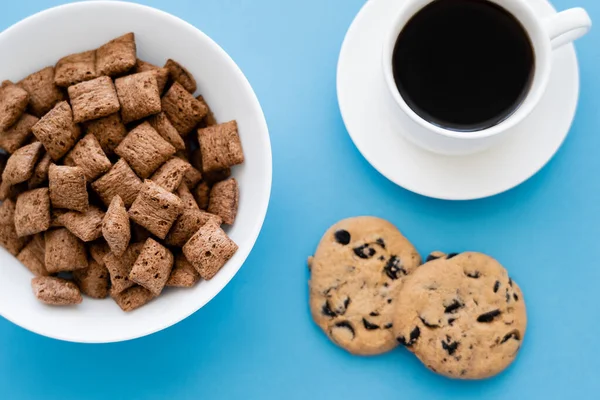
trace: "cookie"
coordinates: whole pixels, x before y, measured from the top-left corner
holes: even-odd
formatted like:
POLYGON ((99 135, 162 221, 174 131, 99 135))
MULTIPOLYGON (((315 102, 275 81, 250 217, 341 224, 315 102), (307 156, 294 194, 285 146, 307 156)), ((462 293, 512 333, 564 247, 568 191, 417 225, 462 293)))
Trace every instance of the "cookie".
POLYGON ((406 281, 398 297, 393 320, 393 329, 398 341, 409 349, 431 370, 451 378, 468 379, 483 379, 497 374, 506 368, 515 358, 521 346, 527 323, 525 304, 520 288, 512 281, 504 267, 491 257, 480 253, 467 252, 460 254, 431 253, 433 260, 423 265, 406 281))
POLYGON ((392 328, 392 322, 394 303, 403 282, 420 264, 421 259, 415 248, 390 222, 374 217, 355 217, 338 222, 327 231, 321 240, 316 252, 309 262, 311 270, 310 289, 310 307, 313 318, 334 343, 354 354, 363 355, 372 355, 384 353, 396 347, 397 343, 392 328))

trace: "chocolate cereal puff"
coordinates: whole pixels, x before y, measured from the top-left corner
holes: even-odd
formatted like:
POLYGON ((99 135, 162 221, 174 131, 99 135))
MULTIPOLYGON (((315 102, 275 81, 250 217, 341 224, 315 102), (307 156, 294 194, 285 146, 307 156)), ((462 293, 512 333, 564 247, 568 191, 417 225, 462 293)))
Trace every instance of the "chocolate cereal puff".
POLYGON ((55 228, 64 227, 64 226, 61 220, 62 218, 69 210, 63 209, 57 209, 55 208, 51 210, 51 219, 50 228, 55 228))
POLYGON ((112 79, 106 76, 101 76, 92 80, 79 83, 69 87, 68 92, 73 112, 73 118, 76 123, 92 120, 107 116, 119 111, 120 107, 119 100, 112 79))
POLYGON ((21 251, 30 239, 26 237, 19 237, 16 232, 14 219, 16 206, 14 201, 9 199, 4 201, 0 205, 0 246, 4 247, 8 252, 15 256, 21 251))
POLYGON ((224 169, 207 172, 203 172, 203 180, 210 186, 211 186, 218 182, 228 179, 231 175, 231 170, 230 168, 226 168, 224 169))
POLYGON ((191 166, 188 170, 184 176, 183 182, 191 189, 191 188, 195 188, 201 181, 203 177, 200 171, 195 168, 191 166))
POLYGON ((23 193, 18 196, 16 203, 14 222, 17 234, 20 237, 28 236, 45 231, 49 229, 51 220, 50 205, 50 200, 48 188, 41 188, 28 191, 23 193))
POLYGON ((142 186, 142 182, 127 163, 124 159, 119 159, 108 172, 96 181, 91 184, 92 188, 100 197, 106 206, 108 207, 115 195, 119 195, 122 199, 126 207, 130 207, 136 198, 142 186))
POLYGON ((104 152, 98 140, 95 135, 89 133, 81 139, 65 157, 64 163, 69 166, 76 166, 81 168, 87 181, 90 182, 94 180, 109 170, 112 165, 110 161, 104 152))
POLYGON ((150 232, 145 228, 132 221, 130 221, 132 239, 131 240, 135 242, 139 242, 144 243, 148 238, 152 237, 152 233, 150 232))
POLYGON ((102 224, 105 214, 102 210, 94 206, 90 206, 86 212, 70 211, 60 216, 58 220, 61 224, 77 237, 84 242, 90 242, 102 237, 102 224))
POLYGON ((237 214, 239 199, 239 190, 237 182, 234 177, 218 183, 213 186, 210 195, 210 199, 208 208, 208 212, 217 215, 222 218, 223 223, 230 225, 234 223, 237 214))
POLYGON ((15 185, 12 185, 5 181, 1 181, 0 184, 0 201, 3 201, 7 199, 11 199, 15 200, 19 195, 27 190, 27 184, 23 183, 15 185))
POLYGON ((134 33, 128 33, 112 40, 100 47, 96 51, 96 70, 98 75, 107 75, 112 77, 124 74, 134 67, 136 63, 136 46, 134 33))
POLYGON ((64 166, 59 166, 51 164, 48 172, 50 197, 53 208, 60 208, 84 212, 88 209, 89 203, 86 181, 83 169, 78 167, 64 166))
POLYGON ((13 84, 5 84, 0 90, 0 132, 4 131, 16 123, 23 114, 29 101, 29 93, 22 88, 13 84))
POLYGON ((104 217, 102 225, 102 233, 104 238, 108 244, 113 254, 120 257, 125 251, 129 244, 131 237, 130 223, 126 208, 120 196, 115 195, 104 217))
POLYGON ((115 85, 119 101, 121 105, 121 113, 122 119, 125 124, 138 120, 157 113, 161 111, 161 103, 159 91, 155 73, 148 71, 125 76, 115 80, 115 85))
POLYGON ((164 243, 170 246, 180 247, 184 246, 191 237, 203 226, 208 222, 212 221, 219 225, 221 224, 221 218, 215 215, 198 209, 190 208, 186 208, 173 225, 166 238, 164 243))
POLYGON ((176 157, 173 157, 162 165, 152 176, 150 179, 154 182, 168 191, 173 192, 179 187, 183 180, 185 175, 191 166, 188 162, 176 157))
POLYGON ((141 286, 137 285, 128 289, 117 294, 112 295, 113 299, 122 310, 126 312, 130 312, 136 309, 141 307, 151 301, 154 297, 152 293, 147 289, 141 286))
POLYGON ((54 81, 57 86, 66 87, 85 81, 93 79, 97 77, 95 64, 96 62, 96 52, 93 50, 69 55, 60 59, 55 66, 55 70, 54 81))
POLYGON ((110 251, 108 244, 102 239, 98 240, 94 241, 87 244, 88 250, 90 255, 94 261, 103 266, 104 266, 104 258, 110 251))
POLYGON ((35 234, 33 238, 19 253, 17 259, 31 271, 36 276, 48 276, 49 274, 45 267, 45 241, 43 233, 35 234))
POLYGON ((47 271, 51 274, 88 268, 88 263, 86 251, 84 243, 80 240, 68 230, 64 228, 60 228, 45 232, 45 264, 47 271))
POLYGON ((164 239, 177 218, 183 211, 183 203, 175 194, 171 193, 150 180, 146 180, 143 185, 138 196, 129 210, 129 216, 135 222, 145 228, 160 239, 164 239))
POLYGON ((122 292, 135 284, 129 280, 129 274, 135 262, 139 256, 144 245, 143 243, 134 243, 129 245, 127 249, 122 256, 118 257, 111 252, 104 257, 104 264, 109 271, 111 283, 111 295, 115 295, 122 292))
POLYGON ((210 222, 202 226, 183 247, 183 252, 186 258, 194 267, 202 278, 206 280, 212 279, 216 274, 236 252, 238 247, 226 234, 219 226, 216 222, 210 222))
POLYGON ((96 299, 102 299, 108 297, 110 281, 109 274, 107 268, 94 260, 90 260, 88 268, 73 271, 73 279, 83 294, 96 299))
POLYGON ((197 185, 193 191, 193 195, 200 209, 204 210, 208 209, 211 189, 209 185, 204 181, 202 181, 197 185))
POLYGON ((52 162, 50 155, 46 151, 38 162, 35 167, 32 175, 28 182, 28 188, 31 190, 40 187, 48 181, 48 177, 49 167, 52 162))
POLYGON ((185 144, 182 138, 177 130, 173 126, 169 120, 164 112, 161 112, 155 115, 154 115, 147 120, 153 128, 168 142, 176 148, 176 150, 185 150, 185 144))
POLYGON ((162 98, 162 110, 166 115, 180 135, 185 136, 192 131, 197 124, 207 115, 207 111, 206 107, 189 93, 176 81, 162 98))
POLYGON ((55 71, 53 67, 47 67, 28 76, 17 84, 19 86, 29 93, 29 108, 34 115, 38 117, 42 117, 58 103, 65 99, 63 92, 55 85, 54 80, 55 71))
POLYGON ((221 170, 244 162, 244 156, 241 143, 238 132, 237 121, 231 121, 226 123, 197 130, 202 160, 203 171, 209 171, 221 170))
POLYGON ((36 164, 42 153, 42 144, 38 142, 22 147, 14 152, 9 158, 2 174, 2 180, 10 185, 14 185, 26 181, 32 177, 36 164))
POLYGON ((74 122, 71 108, 65 100, 59 103, 46 114, 32 127, 32 131, 35 136, 43 145, 54 161, 58 161, 73 147, 79 138, 81 131, 74 122))
POLYGON ((185 209, 190 209, 201 210, 197 203, 193 196, 188 187, 185 183, 182 183, 177 189, 175 193, 182 201, 185 209))
POLYGON ((213 112, 207 103, 202 95, 200 95, 195 98, 199 101, 205 106, 207 110, 207 114, 204 118, 202 122, 204 123, 204 127, 206 127, 213 126, 218 124, 215 117, 213 112))
POLYGON ((61 306, 76 305, 82 303, 82 297, 78 287, 74 283, 64 279, 46 276, 40 276, 32 279, 31 283, 34 294, 38 300, 48 305, 61 306))
POLYGON ((164 91, 164 89, 169 78, 169 70, 166 68, 161 68, 148 62, 138 59, 137 58, 136 64, 133 71, 135 73, 144 72, 148 71, 153 72, 156 78, 159 91, 161 95, 164 91))
POLYGON ((184 255, 180 253, 175 258, 174 266, 168 279, 165 286, 170 287, 180 287, 187 288, 192 287, 201 279, 198 273, 189 261, 185 257, 184 255))
POLYGON ((9 128, 3 131, 0 130, 0 147, 9 153, 13 153, 23 145, 32 136, 32 132, 31 128, 38 122, 38 118, 25 112, 16 123, 9 128))
POLYGON ((197 87, 196 81, 193 76, 188 70, 172 59, 168 59, 164 67, 168 69, 171 79, 175 82, 179 83, 184 89, 190 93, 194 93, 196 91, 197 87))
POLYGON ((172 254, 169 250, 150 237, 145 243, 142 251, 133 266, 128 278, 137 284, 146 288, 155 296, 160 295, 170 275, 173 266, 174 258, 172 254))
POLYGON ((119 145, 115 150, 116 154, 125 159, 140 178, 147 178, 176 152, 175 148, 161 137, 146 121, 132 130, 119 145))
POLYGON ((86 133, 91 133, 97 138, 103 150, 108 157, 114 154, 114 150, 127 134, 126 128, 122 121, 119 112, 106 117, 91 121, 90 121, 85 124, 86 128, 86 133))

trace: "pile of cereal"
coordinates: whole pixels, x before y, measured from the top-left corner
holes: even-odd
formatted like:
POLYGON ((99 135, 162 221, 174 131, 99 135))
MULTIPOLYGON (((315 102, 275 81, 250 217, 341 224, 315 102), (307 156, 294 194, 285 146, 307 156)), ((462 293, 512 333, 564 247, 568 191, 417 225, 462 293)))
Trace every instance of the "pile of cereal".
POLYGON ((230 168, 243 162, 244 158, 236 121, 218 124, 203 97, 193 95, 197 88, 196 81, 187 69, 170 58, 162 68, 137 59, 134 33, 128 33, 92 50, 67 56, 16 83, 4 81, 0 89, 0 147, 7 153, 0 153, 0 244, 19 259, 35 276, 31 282, 34 294, 42 302, 52 305, 72 305, 82 302, 81 293, 93 298, 111 297, 125 311, 134 310, 160 295, 164 287, 192 287, 201 279, 210 280, 236 252, 237 247, 220 226, 234 224, 240 191, 230 168))

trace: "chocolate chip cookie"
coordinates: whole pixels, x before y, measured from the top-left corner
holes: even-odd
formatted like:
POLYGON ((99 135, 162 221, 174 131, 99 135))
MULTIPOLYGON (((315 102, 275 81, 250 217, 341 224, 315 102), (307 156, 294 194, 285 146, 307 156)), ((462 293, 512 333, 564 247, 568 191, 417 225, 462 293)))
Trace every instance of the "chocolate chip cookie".
POLYGON ((371 217, 357 217, 344 220, 331 227, 323 237, 314 256, 308 261, 311 269, 310 290, 310 306, 313 318, 334 343, 352 353, 362 355, 372 355, 386 352, 397 346, 392 327, 392 312, 398 292, 405 277, 414 271, 422 260, 413 245, 390 223, 382 219, 371 217))
POLYGON ((451 378, 468 379, 480 379, 493 376, 505 369, 515 358, 521 346, 527 323, 525 303, 520 289, 507 272, 495 259, 480 253, 468 252, 460 254, 431 253, 430 261, 423 265, 405 281, 398 298, 393 317, 393 329, 398 341, 409 349, 431 370, 451 378))

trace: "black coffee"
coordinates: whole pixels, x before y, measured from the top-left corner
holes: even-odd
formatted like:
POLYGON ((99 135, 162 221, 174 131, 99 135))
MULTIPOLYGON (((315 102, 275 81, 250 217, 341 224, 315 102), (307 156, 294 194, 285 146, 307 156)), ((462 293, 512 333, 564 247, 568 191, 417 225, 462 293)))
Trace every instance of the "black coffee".
POLYGON ((448 129, 460 131, 476 131, 496 125, 511 115, 519 106, 527 94, 532 80, 535 60, 533 48, 527 33, 518 20, 500 6, 484 0, 436 0, 425 7, 412 17, 398 37, 393 54, 393 71, 398 90, 409 106, 425 120, 448 129))

